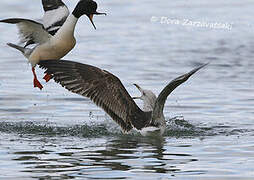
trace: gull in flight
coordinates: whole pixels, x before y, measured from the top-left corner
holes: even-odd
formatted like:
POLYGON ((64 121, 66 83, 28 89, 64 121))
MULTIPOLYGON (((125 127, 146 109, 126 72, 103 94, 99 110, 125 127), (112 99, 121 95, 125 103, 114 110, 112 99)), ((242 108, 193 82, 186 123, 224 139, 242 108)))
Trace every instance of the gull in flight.
POLYGON ((140 99, 144 101, 144 109, 142 110, 138 107, 121 82, 118 77, 115 76, 109 72, 93 66, 76 62, 64 60, 59 61, 55 60, 48 60, 46 61, 40 61, 39 66, 44 69, 46 69, 45 73, 50 74, 53 78, 55 82, 59 83, 68 90, 74 93, 81 95, 90 99, 98 106, 102 108, 115 122, 119 124, 124 132, 128 132, 132 129, 135 129, 143 135, 148 135, 155 132, 162 135, 164 133, 166 126, 166 122, 163 113, 165 102, 167 98, 173 90, 186 81, 195 73, 208 64, 202 65, 194 69, 189 72, 174 79, 162 90, 158 97, 150 90, 142 89, 139 85, 135 84, 141 93, 141 97, 134 97, 134 99, 140 99))

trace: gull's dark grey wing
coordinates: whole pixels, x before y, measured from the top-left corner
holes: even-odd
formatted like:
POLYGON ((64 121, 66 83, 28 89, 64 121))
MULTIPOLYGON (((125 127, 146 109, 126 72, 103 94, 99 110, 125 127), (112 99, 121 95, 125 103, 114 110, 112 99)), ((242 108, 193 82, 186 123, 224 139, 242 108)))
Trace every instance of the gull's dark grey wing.
POLYGON ((55 35, 55 33, 59 30, 66 20, 69 15, 69 11, 67 7, 63 2, 62 0, 42 0, 43 9, 44 9, 43 23, 44 27, 51 35, 55 35))
POLYGON ((40 61, 39 66, 44 69, 46 69, 45 73, 51 74, 56 82, 60 83, 64 87, 70 91, 81 95, 90 98, 95 104, 103 109, 107 113, 111 116, 111 118, 119 124, 123 130, 127 132, 133 128, 133 127, 139 130, 147 124, 150 120, 151 114, 142 111, 136 104, 126 90, 121 82, 117 77, 110 73, 106 71, 90 65, 78 63, 77 62, 62 60, 49 60, 45 61, 40 61))
POLYGON ((199 67, 194 69, 188 73, 187 73, 176 78, 169 83, 161 92, 156 100, 152 115, 152 121, 155 121, 156 118, 161 116, 160 115, 164 112, 163 111, 165 103, 166 100, 169 95, 173 90, 186 81, 195 73, 202 68, 208 64, 204 64, 199 67))

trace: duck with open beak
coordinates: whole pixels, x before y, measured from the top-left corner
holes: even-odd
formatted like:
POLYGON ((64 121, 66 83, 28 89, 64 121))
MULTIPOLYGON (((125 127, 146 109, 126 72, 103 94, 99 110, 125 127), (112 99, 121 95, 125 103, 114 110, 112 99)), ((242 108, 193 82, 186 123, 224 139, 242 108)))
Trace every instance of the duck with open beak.
POLYGON ((96 15, 106 15, 106 13, 103 13, 97 12, 97 3, 95 1, 91 0, 80 0, 74 10, 72 14, 77 18, 79 18, 83 15, 86 15, 89 19, 96 30, 96 27, 93 21, 93 16, 96 15))
POLYGON ((108 15, 106 13, 102 13, 97 12, 93 13, 89 15, 88 16, 89 19, 95 29, 96 29, 96 27, 93 21, 93 16, 96 15, 108 15))

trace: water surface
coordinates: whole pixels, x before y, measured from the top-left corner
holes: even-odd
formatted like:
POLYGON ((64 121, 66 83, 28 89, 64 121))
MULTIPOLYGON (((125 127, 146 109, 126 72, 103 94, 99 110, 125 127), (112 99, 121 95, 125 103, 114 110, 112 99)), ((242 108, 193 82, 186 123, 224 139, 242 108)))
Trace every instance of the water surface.
MULTIPOLYGON (((6 46, 6 42, 17 42, 16 28, 12 25, 0 24, 1 31, 0 42, 1 53, 0 74, 0 179, 129 179, 168 179, 172 178, 191 179, 202 178, 219 179, 252 179, 254 163, 253 145, 254 127, 254 91, 253 30, 254 26, 252 21, 254 4, 249 0, 238 2, 232 0, 220 1, 191 1, 187 0, 177 1, 120 1, 98 1, 98 10, 107 13, 106 17, 100 16, 93 18, 98 30, 94 30, 86 17, 82 17, 79 21, 76 30, 77 45, 64 59, 87 63, 110 71, 120 78, 131 96, 137 96, 140 92, 133 86, 133 82, 158 94, 170 80, 206 62, 210 62, 209 66, 200 71, 173 92, 168 98, 164 111, 167 122, 167 128, 163 138, 145 138, 134 132, 128 135, 122 134, 120 128, 100 109, 87 99, 71 93, 52 81, 48 83, 41 81, 45 87, 42 91, 33 88, 30 66, 20 53, 6 46), (205 28, 189 25, 160 23, 161 17, 175 20, 212 23, 229 23, 232 29, 205 28)), ((0 4, 0 18, 20 17, 38 20, 42 17, 42 8, 40 2, 27 0, 11 2, 4 0, 0 4)), ((66 2, 70 9, 74 8, 76 2, 66 2)), ((43 78, 43 71, 37 68, 38 76, 43 78)), ((138 105, 142 106, 141 102, 137 101, 138 105)))

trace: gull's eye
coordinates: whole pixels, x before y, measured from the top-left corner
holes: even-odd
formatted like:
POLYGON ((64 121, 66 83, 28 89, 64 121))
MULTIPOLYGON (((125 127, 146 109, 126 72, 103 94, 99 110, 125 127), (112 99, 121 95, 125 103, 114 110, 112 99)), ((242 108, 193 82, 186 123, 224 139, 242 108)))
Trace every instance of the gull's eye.
POLYGON ((146 96, 146 93, 143 93, 144 96, 146 96))

